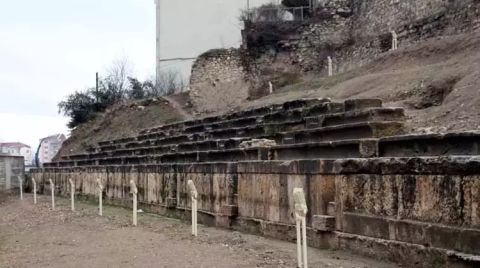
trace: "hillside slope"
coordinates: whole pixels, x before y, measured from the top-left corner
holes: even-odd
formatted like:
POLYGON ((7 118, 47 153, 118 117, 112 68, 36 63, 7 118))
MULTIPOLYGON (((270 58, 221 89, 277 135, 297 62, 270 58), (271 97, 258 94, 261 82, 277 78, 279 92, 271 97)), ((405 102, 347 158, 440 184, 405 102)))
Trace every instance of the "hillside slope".
MULTIPOLYGON (((402 47, 398 50, 385 53, 365 66, 330 77, 320 77, 313 75, 307 75, 302 78, 302 82, 278 89, 271 95, 252 101, 248 101, 227 111, 220 111, 216 114, 302 98, 328 97, 337 100, 352 98, 382 98, 387 106, 405 107, 408 117, 407 126, 411 132, 437 132, 475 130, 480 130, 480 31, 472 34, 466 34, 430 39, 408 47, 402 47)), ((171 122, 195 117, 195 111, 187 94, 183 93, 158 100, 149 100, 117 105, 91 122, 84 124, 73 130, 71 136, 64 145, 59 155, 78 153, 100 141, 135 135, 139 130, 171 122)))
POLYGON ((90 147, 101 141, 135 135, 142 129, 162 124, 183 120, 184 116, 174 108, 174 104, 164 98, 152 99, 118 104, 99 115, 93 120, 79 126, 73 130, 68 140, 64 142, 63 146, 57 156, 79 153, 84 152, 86 148, 90 147))
POLYGON ((448 131, 475 130, 480 129, 480 31, 475 33, 430 39, 414 45, 385 53, 365 66, 330 77, 304 77, 302 82, 279 89, 273 94, 235 108, 235 110, 272 103, 281 102, 292 99, 318 97, 327 97, 339 100, 349 98, 382 98, 388 106, 405 107, 409 116, 408 125, 413 132, 448 131))

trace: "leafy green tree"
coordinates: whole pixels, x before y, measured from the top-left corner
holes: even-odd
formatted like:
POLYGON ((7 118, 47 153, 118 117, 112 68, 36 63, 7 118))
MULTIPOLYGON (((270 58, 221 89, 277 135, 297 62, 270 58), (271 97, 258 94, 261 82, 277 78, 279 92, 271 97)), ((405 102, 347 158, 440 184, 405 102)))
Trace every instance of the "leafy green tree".
POLYGON ((130 88, 128 91, 128 95, 130 99, 142 99, 146 97, 145 84, 147 82, 143 83, 138 80, 138 79, 130 77, 128 77, 130 88))
POLYGON ((76 91, 75 93, 68 96, 66 100, 61 102, 58 104, 59 112, 64 114, 65 116, 69 116, 70 118, 68 125, 69 128, 74 128, 80 124, 84 123, 92 119, 97 111, 95 104, 96 102, 91 89, 84 92, 80 92, 76 91))

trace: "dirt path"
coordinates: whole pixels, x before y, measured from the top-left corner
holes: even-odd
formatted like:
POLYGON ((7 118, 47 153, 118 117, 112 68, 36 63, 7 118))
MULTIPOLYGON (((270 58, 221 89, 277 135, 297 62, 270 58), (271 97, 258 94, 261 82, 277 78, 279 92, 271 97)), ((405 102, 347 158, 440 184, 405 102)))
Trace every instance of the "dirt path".
POLYGON ((169 102, 171 106, 175 108, 177 112, 183 116, 185 120, 189 120, 193 118, 192 115, 183 108, 182 105, 175 100, 169 96, 163 96, 162 98, 169 102))
MULTIPOLYGON (((104 217, 97 216, 95 204, 78 201, 76 213, 68 210, 69 201, 65 199, 57 199, 57 211, 51 211, 49 207, 49 197, 40 195, 38 205, 32 205, 32 195, 26 195, 23 202, 16 197, 0 194, 0 267, 155 267, 295 267, 295 244, 271 240, 259 237, 199 226, 199 237, 195 239, 189 235, 190 227, 187 223, 148 214, 139 214, 139 228, 130 227, 130 211, 122 208, 108 206, 104 208, 104 217)), ((337 251, 323 251, 309 248, 310 267, 341 267, 345 268, 362 267, 398 267, 391 264, 383 263, 337 251)))

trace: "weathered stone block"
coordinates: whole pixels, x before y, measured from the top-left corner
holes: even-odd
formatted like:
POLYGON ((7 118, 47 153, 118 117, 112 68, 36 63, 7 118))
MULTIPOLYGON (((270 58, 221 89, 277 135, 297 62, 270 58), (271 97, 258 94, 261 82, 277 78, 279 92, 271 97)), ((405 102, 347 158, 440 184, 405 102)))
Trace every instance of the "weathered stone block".
POLYGON ((327 208, 327 215, 331 216, 335 216, 336 214, 336 203, 334 202, 329 202, 327 208))
POLYGON ((383 107, 382 106, 382 100, 378 99, 354 99, 352 100, 346 100, 345 103, 345 111, 349 111, 360 110, 367 108, 383 107))
POLYGON ((334 216, 324 215, 314 215, 312 218, 312 225, 313 229, 321 231, 334 231, 335 229, 335 218, 334 216))
POLYGON ((238 206, 234 205, 223 205, 221 209, 221 214, 223 214, 225 216, 237 216, 238 214, 238 206))
POLYGON ((175 198, 166 198, 166 207, 169 208, 176 208, 177 204, 177 199, 175 198))

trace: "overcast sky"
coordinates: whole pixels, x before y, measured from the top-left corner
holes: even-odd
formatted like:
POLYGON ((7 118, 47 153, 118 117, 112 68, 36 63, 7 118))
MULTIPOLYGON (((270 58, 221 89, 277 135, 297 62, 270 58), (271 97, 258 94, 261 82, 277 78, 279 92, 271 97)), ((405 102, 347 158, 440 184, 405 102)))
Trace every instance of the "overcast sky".
MULTIPOLYGON (((153 76, 155 69, 155 9, 154 0, 23 0, 19 1, 3 1, 0 10, 0 141, 19 141, 36 147, 40 138, 57 133, 69 134, 66 125, 68 119, 58 115, 57 103, 70 93, 95 85, 95 71, 101 72, 116 58, 127 57, 133 63, 135 75, 141 79, 153 76)), ((163 58, 178 57, 193 57, 211 48, 239 46, 241 25, 238 20, 239 10, 246 7, 246 0, 162 0, 162 24, 161 49, 163 58)), ((170 62, 164 64, 164 68, 179 69, 188 76, 190 63, 180 63, 170 62)), ((250 0, 252 5, 259 5, 270 0, 250 0)))

